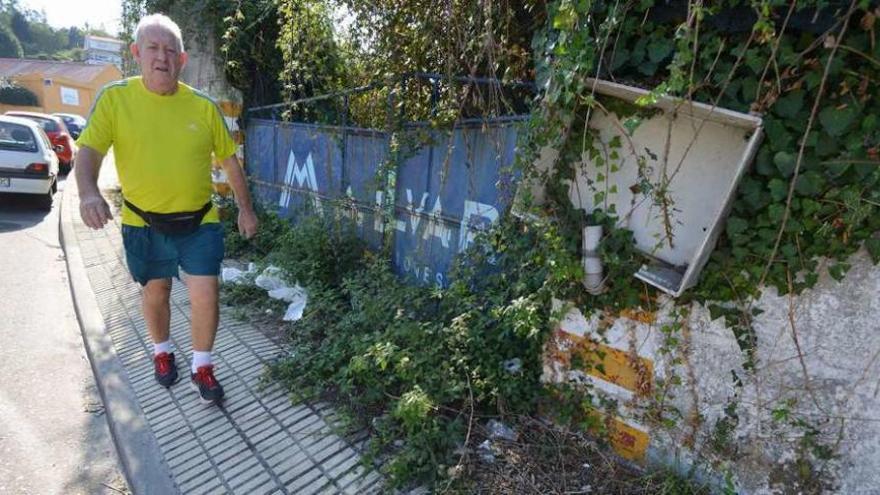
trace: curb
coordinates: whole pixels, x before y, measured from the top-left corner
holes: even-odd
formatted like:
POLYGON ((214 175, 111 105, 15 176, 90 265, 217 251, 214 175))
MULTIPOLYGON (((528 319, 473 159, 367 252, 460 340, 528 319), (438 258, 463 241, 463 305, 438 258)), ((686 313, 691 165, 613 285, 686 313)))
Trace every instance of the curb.
POLYGON ((135 494, 176 494, 180 493, 171 476, 170 472, 129 381, 125 370, 115 351, 86 272, 74 226, 75 197, 77 193, 75 178, 71 175, 65 183, 59 215, 60 219, 59 233, 60 241, 65 256, 74 308, 81 328, 84 344, 103 403, 112 438, 129 488, 135 494))

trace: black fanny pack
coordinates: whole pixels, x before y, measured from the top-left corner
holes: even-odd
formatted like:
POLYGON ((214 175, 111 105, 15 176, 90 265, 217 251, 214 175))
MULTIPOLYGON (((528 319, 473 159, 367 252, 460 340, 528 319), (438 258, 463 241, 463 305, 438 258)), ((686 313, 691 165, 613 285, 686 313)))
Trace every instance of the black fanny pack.
POLYGON ((175 213, 162 213, 148 212, 142 210, 125 199, 123 199, 125 206, 142 218, 149 226, 161 233, 168 235, 185 235, 195 232, 199 227, 204 216, 212 208, 212 202, 208 201, 203 207, 196 211, 175 213))

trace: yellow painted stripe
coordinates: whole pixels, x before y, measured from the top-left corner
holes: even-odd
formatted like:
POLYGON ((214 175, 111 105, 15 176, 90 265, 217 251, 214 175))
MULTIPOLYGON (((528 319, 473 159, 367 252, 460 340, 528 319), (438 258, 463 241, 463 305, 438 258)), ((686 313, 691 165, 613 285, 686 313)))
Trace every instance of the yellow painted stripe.
POLYGON ((644 461, 648 446, 650 442, 650 437, 648 433, 630 425, 620 418, 614 417, 607 423, 609 430, 609 438, 613 449, 621 456, 627 459, 640 462, 644 461))
POLYGON ((595 342, 591 339, 568 333, 563 330, 558 329, 555 335, 555 340, 549 348, 547 358, 560 362, 565 367, 569 369, 577 369, 597 378, 607 381, 637 394, 648 394, 653 388, 654 365, 652 360, 599 343, 595 342))

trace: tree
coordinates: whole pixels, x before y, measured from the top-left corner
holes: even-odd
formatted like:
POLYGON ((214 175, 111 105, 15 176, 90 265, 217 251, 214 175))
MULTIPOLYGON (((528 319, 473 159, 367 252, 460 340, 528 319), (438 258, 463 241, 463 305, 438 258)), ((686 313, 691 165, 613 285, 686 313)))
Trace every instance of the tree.
POLYGON ((78 48, 82 48, 84 44, 84 32, 77 27, 71 27, 68 29, 67 40, 67 48, 70 49, 78 48))
POLYGON ((11 58, 23 58, 23 50, 19 40, 8 26, 0 23, 0 57, 11 58))
POLYGON ((31 42, 30 24, 25 14, 16 8, 12 13, 10 24, 12 31, 21 43, 24 44, 31 42))

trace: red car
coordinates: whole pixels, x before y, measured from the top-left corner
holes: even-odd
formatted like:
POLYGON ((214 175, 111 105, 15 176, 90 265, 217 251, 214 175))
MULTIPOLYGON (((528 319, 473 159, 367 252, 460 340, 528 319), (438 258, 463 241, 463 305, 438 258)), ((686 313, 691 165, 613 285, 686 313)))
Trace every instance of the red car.
POLYGON ((43 113, 19 111, 8 111, 5 115, 29 119, 38 123, 48 136, 53 146, 61 151, 56 151, 60 164, 59 171, 63 174, 69 172, 72 167, 76 149, 75 143, 68 129, 61 118, 57 116, 43 113))

